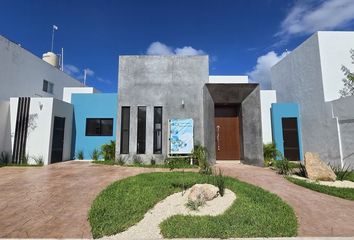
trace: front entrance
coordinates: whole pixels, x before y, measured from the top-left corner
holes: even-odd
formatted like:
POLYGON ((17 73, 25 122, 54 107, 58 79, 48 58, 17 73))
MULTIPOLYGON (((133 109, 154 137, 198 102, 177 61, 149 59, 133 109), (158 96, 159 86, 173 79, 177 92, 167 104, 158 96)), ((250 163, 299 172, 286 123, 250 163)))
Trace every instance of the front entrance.
POLYGON ((299 150, 299 144, 298 129, 297 118, 282 118, 283 136, 284 157, 288 159, 289 160, 296 161, 300 160, 299 155, 300 157, 299 150))
POLYGON ((65 118, 55 116, 54 121, 53 133, 52 142, 51 161, 51 163, 55 163, 60 162, 62 161, 63 153, 64 133, 65 127, 65 118))
POLYGON ((216 160, 240 160, 240 115, 239 111, 240 107, 235 105, 236 106, 215 106, 215 134, 216 156, 216 160))

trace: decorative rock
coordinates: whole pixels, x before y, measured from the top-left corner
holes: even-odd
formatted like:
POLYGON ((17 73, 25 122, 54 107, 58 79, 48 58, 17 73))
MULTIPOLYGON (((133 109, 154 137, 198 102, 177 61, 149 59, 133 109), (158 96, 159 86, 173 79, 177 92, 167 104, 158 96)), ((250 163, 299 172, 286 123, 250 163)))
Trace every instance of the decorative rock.
POLYGON ((336 180, 336 176, 332 169, 327 165, 321 161, 318 153, 306 152, 305 155, 305 166, 307 173, 309 179, 313 180, 330 181, 334 181, 336 180))
POLYGON ((188 200, 191 201, 199 201, 203 202, 212 200, 213 199, 218 196, 218 190, 219 190, 216 186, 209 184, 195 184, 190 190, 190 192, 188 196, 188 200))

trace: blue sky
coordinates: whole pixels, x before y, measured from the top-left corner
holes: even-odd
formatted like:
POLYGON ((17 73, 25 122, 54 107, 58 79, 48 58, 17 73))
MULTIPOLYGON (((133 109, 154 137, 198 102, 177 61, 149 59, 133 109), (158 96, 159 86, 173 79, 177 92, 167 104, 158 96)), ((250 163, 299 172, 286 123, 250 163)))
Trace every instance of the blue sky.
POLYGON ((117 92, 118 55, 137 54, 208 54, 210 58, 210 74, 219 75, 240 75, 247 74, 255 81, 261 82, 264 89, 269 87, 269 68, 286 55, 286 50, 291 51, 314 32, 320 30, 354 30, 354 0, 216 0, 104 0, 90 1, 16 0, 0 0, 0 34, 21 45, 38 56, 50 50, 52 25, 58 26, 55 37, 54 51, 59 53, 62 46, 65 51, 65 59, 66 71, 81 80, 84 67, 89 69, 87 83, 105 92, 117 92))

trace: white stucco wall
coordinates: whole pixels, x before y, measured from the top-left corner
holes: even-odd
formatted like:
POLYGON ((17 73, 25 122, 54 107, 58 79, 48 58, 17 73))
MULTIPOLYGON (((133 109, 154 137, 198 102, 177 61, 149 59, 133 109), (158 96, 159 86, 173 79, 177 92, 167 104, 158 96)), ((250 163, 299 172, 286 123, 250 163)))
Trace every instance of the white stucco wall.
POLYGON ((303 152, 315 152, 319 153, 321 158, 327 162, 336 163, 340 162, 339 140, 336 120, 332 118, 331 110, 329 105, 325 103, 324 92, 322 80, 321 59, 318 41, 318 34, 314 34, 303 43, 275 65, 271 68, 272 84, 272 88, 276 90, 277 102, 289 102, 298 103, 300 108, 300 113, 302 121, 302 132, 303 152))
POLYGON ((63 101, 68 102, 66 103, 71 103, 71 98, 72 94, 77 93, 95 93, 98 91, 92 87, 64 87, 63 92, 63 101))
POLYGON ((354 73, 354 65, 350 56, 350 49, 354 49, 354 32, 324 31, 326 32, 318 32, 318 36, 320 55, 323 86, 324 96, 325 101, 331 101, 339 98, 340 96, 339 92, 344 86, 342 80, 345 76, 341 70, 342 65, 348 67, 354 73))
POLYGON ((9 101, 0 101, 0 153, 4 151, 8 153, 11 153, 11 147, 10 118, 10 105, 9 101))
POLYGON ((209 83, 248 83, 248 76, 229 76, 215 75, 211 75, 213 76, 209 76, 209 83))
POLYGON ((261 90, 260 93, 261 108, 262 128, 263 143, 265 144, 273 142, 272 141, 272 135, 271 114, 271 104, 277 102, 276 97, 276 91, 274 90, 261 90))
MULTIPOLYGON (((72 127, 73 109, 71 104, 52 98, 31 98, 29 113, 29 122, 26 145, 26 153, 29 157, 29 164, 35 164, 34 157, 43 157, 44 164, 49 164, 51 157, 51 151, 53 131, 54 121, 54 116, 65 117, 64 147, 63 148, 63 160, 70 160, 72 127)), ((13 147, 15 133, 16 119, 17 114, 18 98, 10 98, 11 130, 11 142, 13 147)))
POLYGON ((1 85, 0 90, 0 100, 7 100, 11 97, 53 97, 59 99, 63 99, 63 87, 78 87, 82 85, 79 81, 49 64, 45 62, 40 58, 14 43, 5 38, 0 35, 0 81, 1 85), (44 79, 54 84, 53 94, 42 91, 44 79))

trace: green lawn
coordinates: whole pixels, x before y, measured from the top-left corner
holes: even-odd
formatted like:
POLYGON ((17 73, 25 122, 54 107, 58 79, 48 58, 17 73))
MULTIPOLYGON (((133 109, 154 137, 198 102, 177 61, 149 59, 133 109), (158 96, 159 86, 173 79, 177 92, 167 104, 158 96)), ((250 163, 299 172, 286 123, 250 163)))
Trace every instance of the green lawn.
POLYGON ((354 189, 350 188, 339 188, 330 186, 326 186, 315 183, 311 183, 304 180, 298 179, 291 177, 288 176, 285 178, 291 182, 306 188, 319 192, 334 196, 350 200, 354 200, 354 189))
MULTIPOLYGON (((162 234, 166 237, 203 237, 207 238, 214 237, 222 238, 235 237, 275 237, 296 236, 297 232, 297 220, 292 208, 275 195, 252 185, 241 182, 235 179, 225 177, 225 186, 236 193, 237 198, 233 205, 222 215, 214 217, 180 216, 174 216, 168 219, 161 224, 162 234)), ((112 184, 100 193, 93 203, 89 212, 89 219, 91 226, 91 230, 94 238, 98 238, 104 236, 114 235, 127 229, 143 219, 145 213, 157 203, 171 194, 177 192, 181 191, 181 186, 191 186, 196 183, 200 183, 211 182, 212 178, 207 176, 196 173, 178 172, 170 172, 168 173, 150 173, 142 174, 119 181, 112 184)))

